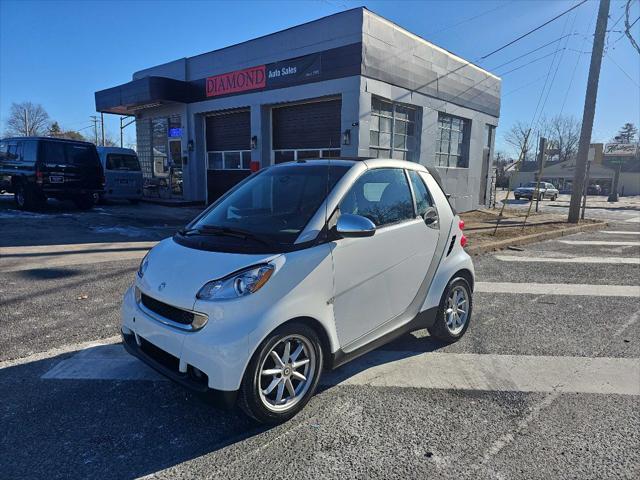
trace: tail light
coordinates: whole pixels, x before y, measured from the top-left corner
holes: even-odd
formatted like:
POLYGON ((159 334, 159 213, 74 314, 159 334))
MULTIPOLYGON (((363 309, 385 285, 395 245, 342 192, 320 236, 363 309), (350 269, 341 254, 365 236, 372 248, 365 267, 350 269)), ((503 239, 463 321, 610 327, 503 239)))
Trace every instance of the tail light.
POLYGON ((35 173, 36 177, 36 184, 38 185, 42 185, 43 183, 43 172, 38 169, 37 168, 35 173))
POLYGON ((465 224, 464 220, 460 219, 459 222, 459 228, 460 230, 464 230, 465 224))
POLYGON ((463 234, 460 239, 460 244, 463 248, 465 247, 467 243, 467 239, 465 235, 463 234))

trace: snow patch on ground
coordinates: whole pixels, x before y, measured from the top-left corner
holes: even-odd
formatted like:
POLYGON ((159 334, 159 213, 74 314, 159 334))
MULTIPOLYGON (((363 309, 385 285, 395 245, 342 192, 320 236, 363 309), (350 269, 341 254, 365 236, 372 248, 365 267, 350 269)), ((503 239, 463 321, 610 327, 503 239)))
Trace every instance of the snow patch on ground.
POLYGON ((23 217, 34 218, 50 218, 51 216, 46 214, 29 212, 28 211, 14 210, 9 209, 5 210, 0 210, 0 218, 16 218, 20 217, 25 218, 23 217))
POLYGON ((113 227, 89 227, 93 232, 101 234, 116 234, 129 237, 144 237, 150 235, 148 230, 135 227, 127 227, 115 226, 113 227))

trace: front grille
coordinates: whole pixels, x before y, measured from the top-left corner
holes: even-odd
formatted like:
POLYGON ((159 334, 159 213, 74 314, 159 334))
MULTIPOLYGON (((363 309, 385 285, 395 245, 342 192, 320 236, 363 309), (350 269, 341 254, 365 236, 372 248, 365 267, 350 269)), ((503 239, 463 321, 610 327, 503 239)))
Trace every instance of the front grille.
POLYGON ((194 315, 193 313, 167 304, 141 293, 141 303, 149 310, 163 317, 178 323, 186 325, 192 324, 194 320, 194 315))
POLYGON ((179 359, 165 351, 157 347, 143 338, 139 337, 141 343, 139 348, 146 354, 161 365, 175 372, 179 372, 179 359))

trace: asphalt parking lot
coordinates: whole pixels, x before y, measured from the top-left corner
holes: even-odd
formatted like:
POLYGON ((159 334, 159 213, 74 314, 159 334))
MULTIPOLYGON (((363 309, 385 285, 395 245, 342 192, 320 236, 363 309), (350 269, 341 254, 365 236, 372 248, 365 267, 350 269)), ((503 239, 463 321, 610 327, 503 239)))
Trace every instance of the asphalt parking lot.
POLYGON ((460 342, 448 347, 431 340, 425 331, 413 332, 323 377, 321 390, 294 420, 273 428, 257 427, 237 412, 218 411, 125 355, 118 343, 118 311, 121 298, 149 244, 168 235, 198 213, 198 209, 177 209, 152 205, 106 205, 87 213, 53 203, 45 212, 25 213, 14 210, 8 196, 0 196, 0 439, 0 478, 243 478, 467 478, 471 479, 552 478, 639 478, 640 467, 640 211, 603 212, 611 222, 605 231, 579 234, 526 246, 522 251, 504 251, 475 257, 477 279, 472 326, 460 342))

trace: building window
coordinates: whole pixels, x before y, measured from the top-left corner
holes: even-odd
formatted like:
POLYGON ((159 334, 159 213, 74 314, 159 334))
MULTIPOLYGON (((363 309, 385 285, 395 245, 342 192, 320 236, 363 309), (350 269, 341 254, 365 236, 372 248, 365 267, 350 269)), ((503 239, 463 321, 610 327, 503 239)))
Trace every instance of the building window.
POLYGON ((251 161, 251 150, 240 150, 238 151, 213 151, 207 152, 208 168, 210 170, 236 170, 240 169, 245 170, 249 170, 251 161))
POLYGON ((340 149, 281 149, 277 150, 273 150, 273 163, 276 164, 291 161, 295 161, 305 159, 335 158, 340 156, 340 149))
POLYGON ((373 96, 372 103, 370 137, 370 156, 377 158, 392 158, 412 161, 416 159, 416 124, 417 108, 389 101, 373 96))
POLYGON ((438 112, 438 132, 436 140, 436 165, 444 167, 468 168, 469 162, 469 142, 470 120, 438 112))
POLYGON ((168 138, 167 134, 168 130, 168 118, 154 118, 151 123, 152 133, 152 146, 153 172, 154 176, 163 178, 169 176, 168 161, 168 138))

